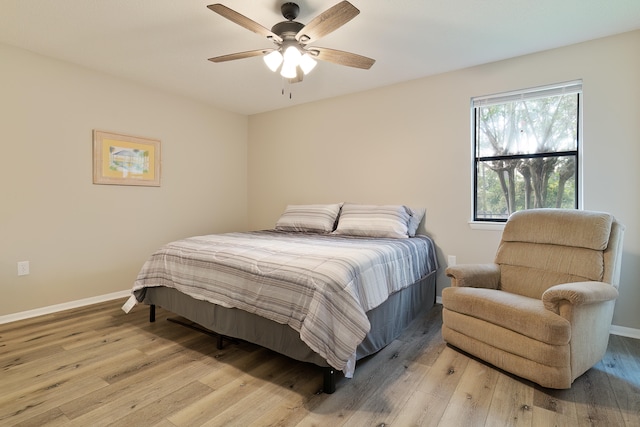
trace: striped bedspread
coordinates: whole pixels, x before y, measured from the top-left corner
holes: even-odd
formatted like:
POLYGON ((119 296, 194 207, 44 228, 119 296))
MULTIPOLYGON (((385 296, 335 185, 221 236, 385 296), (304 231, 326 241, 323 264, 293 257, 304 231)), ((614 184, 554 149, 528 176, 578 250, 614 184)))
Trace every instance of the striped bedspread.
POLYGON ((156 251, 143 266, 133 287, 133 291, 148 287, 164 286, 173 288, 196 299, 208 301, 229 308, 238 308, 291 327, 299 332, 302 340, 336 369, 343 370, 370 328, 365 312, 376 307, 387 299, 389 295, 413 283, 436 269, 437 263, 433 242, 425 236, 403 239, 382 239, 270 231, 264 231, 198 236, 169 243, 156 251))

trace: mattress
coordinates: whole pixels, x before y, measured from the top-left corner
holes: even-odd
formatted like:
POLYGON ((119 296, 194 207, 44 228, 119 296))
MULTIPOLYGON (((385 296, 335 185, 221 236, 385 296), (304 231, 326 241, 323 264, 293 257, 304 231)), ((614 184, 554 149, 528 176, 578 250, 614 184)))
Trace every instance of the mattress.
POLYGON ((391 296, 432 274, 438 268, 432 239, 424 236, 403 239, 371 238, 267 230, 262 231, 199 236, 170 243, 157 250, 144 265, 132 289, 138 303, 145 300, 145 289, 162 287, 176 290, 194 300, 208 302, 227 309, 238 309, 292 329, 308 347, 330 366, 340 370, 349 370, 348 366, 355 362, 357 348, 372 328, 367 313, 382 304, 391 296))

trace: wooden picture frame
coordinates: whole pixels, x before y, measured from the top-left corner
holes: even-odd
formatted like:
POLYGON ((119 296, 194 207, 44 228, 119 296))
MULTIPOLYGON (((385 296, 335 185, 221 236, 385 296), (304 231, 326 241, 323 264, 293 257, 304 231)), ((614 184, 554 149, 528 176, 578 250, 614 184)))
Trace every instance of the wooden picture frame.
POLYGON ((160 171, 161 151, 160 140, 145 138, 94 130, 93 135, 93 184, 147 186, 160 186, 160 171))

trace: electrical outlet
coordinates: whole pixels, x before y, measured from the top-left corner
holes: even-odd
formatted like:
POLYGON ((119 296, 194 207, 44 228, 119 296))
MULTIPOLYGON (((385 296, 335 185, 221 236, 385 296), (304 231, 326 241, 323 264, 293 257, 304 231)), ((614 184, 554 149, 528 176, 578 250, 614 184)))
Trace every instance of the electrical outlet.
POLYGON ((18 276, 21 276, 28 275, 30 270, 29 261, 22 261, 17 263, 17 270, 18 276))
POLYGON ((448 266, 455 266, 456 264, 456 256, 454 255, 449 255, 448 258, 448 266))

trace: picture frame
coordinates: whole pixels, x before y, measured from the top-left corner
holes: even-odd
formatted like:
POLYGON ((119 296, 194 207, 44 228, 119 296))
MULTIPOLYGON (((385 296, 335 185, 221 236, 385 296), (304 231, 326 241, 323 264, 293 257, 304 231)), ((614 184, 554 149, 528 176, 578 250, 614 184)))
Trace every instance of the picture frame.
POLYGON ((161 146, 160 140, 133 136, 97 130, 93 130, 93 184, 100 184, 136 186, 160 186, 161 146))

